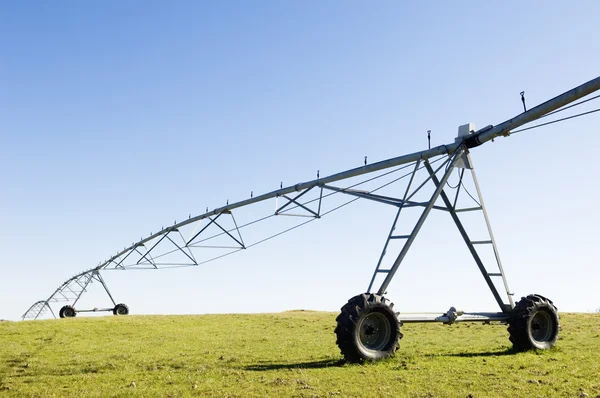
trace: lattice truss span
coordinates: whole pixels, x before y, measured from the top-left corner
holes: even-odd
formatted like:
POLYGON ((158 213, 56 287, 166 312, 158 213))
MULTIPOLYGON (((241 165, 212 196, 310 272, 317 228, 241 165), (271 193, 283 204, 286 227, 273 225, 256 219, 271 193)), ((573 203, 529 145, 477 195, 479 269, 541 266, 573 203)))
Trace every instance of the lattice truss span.
MULTIPOLYGON (((455 178, 459 178, 454 201, 455 207, 460 193, 465 169, 470 169, 470 160, 466 150, 460 149, 457 153, 437 155, 427 160, 418 160, 378 170, 371 171, 374 165, 366 165, 349 173, 349 177, 336 180, 335 184, 327 181, 330 177, 303 184, 298 184, 264 195, 267 199, 259 197, 225 206, 161 229, 147 237, 131 244, 94 268, 85 271, 70 278, 57 288, 48 299, 36 302, 23 315, 23 319, 36 319, 46 316, 56 316, 57 312, 53 305, 69 305, 73 308, 94 282, 99 283, 104 289, 113 305, 117 306, 100 272, 139 269, 159 269, 198 266, 252 247, 321 218, 358 200, 364 200, 398 208, 392 227, 394 231, 402 210, 416 209, 449 211, 443 203, 431 203, 431 194, 437 188, 433 181, 447 181, 451 175, 450 169, 462 170, 455 178), (266 202, 271 209, 268 213, 256 218, 265 207, 266 202), (235 216, 243 213, 245 218, 241 223, 235 216)), ((390 233, 370 284, 369 291, 377 277, 386 275, 383 257, 388 250, 389 241, 395 239, 408 239, 410 234, 401 236, 390 233)), ((437 196, 433 202, 441 201, 437 196)), ((108 311, 113 307, 103 309, 108 311)))
POLYGON ((496 138, 599 112, 600 108, 519 129, 523 125, 587 103, 600 95, 574 102, 600 89, 600 76, 520 114, 495 126, 490 125, 476 131, 471 124, 460 127, 458 136, 453 143, 369 164, 365 161, 363 166, 321 178, 317 171, 317 179, 289 186, 258 196, 251 194, 250 198, 215 209, 166 227, 122 249, 96 267, 80 273, 70 278, 57 288, 47 299, 34 303, 23 315, 23 319, 36 319, 48 314, 55 316, 52 305, 65 304, 59 312, 59 316, 76 316, 75 305, 94 282, 99 283, 105 290, 114 307, 89 310, 110 311, 117 315, 129 313, 127 306, 115 302, 100 273, 112 270, 153 269, 198 266, 252 247, 321 218, 356 201, 361 200, 397 207, 397 212, 367 291, 371 292, 375 284, 381 283, 376 294, 382 296, 430 212, 434 210, 448 213, 491 291, 502 312, 486 319, 506 320, 515 305, 508 287, 481 194, 472 165, 469 150, 496 138), (480 214, 487 228, 485 237, 474 236, 462 218, 474 213, 480 214), (398 232, 403 226, 402 221, 410 211, 417 211, 416 222, 409 228, 398 232), (394 250, 398 252, 391 264, 385 260, 386 253, 394 250), (465 183, 469 173, 472 181, 471 191, 467 190, 465 183), (485 262, 482 252, 486 247, 491 254, 485 262), (473 201, 468 206, 460 200, 467 197, 473 201), (265 206, 275 200, 275 209, 265 206), (507 299, 499 292, 504 291, 507 299))

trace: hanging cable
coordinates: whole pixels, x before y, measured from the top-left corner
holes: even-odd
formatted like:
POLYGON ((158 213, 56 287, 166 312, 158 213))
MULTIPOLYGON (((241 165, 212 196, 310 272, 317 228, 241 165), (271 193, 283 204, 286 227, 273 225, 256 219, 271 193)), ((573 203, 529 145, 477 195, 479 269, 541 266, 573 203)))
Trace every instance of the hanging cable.
POLYGON ((461 185, 460 176, 460 172, 457 168, 457 173, 459 176, 459 182, 454 186, 450 185, 449 181, 446 182, 446 184, 450 189, 454 189, 458 188, 459 185, 461 185))
POLYGON ((480 203, 473 197, 467 189, 462 181, 461 180, 460 184, 464 190, 473 201, 480 207, 482 207, 480 203))

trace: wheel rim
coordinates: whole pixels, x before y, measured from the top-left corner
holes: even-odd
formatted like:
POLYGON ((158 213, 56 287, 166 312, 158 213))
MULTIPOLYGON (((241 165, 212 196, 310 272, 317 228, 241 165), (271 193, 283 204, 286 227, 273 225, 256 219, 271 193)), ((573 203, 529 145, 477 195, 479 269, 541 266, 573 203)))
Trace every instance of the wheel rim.
POLYGON ((384 314, 377 312, 373 312, 364 317, 359 325, 360 343, 366 350, 377 351, 383 350, 387 346, 391 336, 391 332, 392 332, 390 323, 388 319, 384 314))
POLYGON ((542 310, 535 313, 531 321, 531 338, 537 342, 546 342, 551 340, 554 333, 554 323, 551 314, 547 311, 542 310))
POLYGON ((116 312, 117 312, 118 315, 126 315, 127 313, 127 309, 121 306, 122 307, 118 307, 116 312))
POLYGON ((74 315, 74 310, 73 310, 69 308, 70 309, 66 309, 64 312, 65 317, 73 317, 74 315))

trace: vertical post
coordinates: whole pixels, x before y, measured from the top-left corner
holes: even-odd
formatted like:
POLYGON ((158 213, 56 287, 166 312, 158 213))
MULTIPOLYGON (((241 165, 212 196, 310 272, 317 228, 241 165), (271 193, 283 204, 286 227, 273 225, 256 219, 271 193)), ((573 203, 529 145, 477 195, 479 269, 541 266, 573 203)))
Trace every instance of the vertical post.
POLYGON ((321 185, 320 190, 320 192, 318 208, 317 213, 317 218, 320 218, 321 207, 322 201, 323 188, 321 185))

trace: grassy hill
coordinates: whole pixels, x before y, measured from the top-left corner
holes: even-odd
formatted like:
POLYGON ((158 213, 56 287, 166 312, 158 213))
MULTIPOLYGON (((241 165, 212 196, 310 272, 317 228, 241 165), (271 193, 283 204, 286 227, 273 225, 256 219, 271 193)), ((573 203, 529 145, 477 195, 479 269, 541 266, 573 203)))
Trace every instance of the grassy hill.
POLYGON ((404 337, 396 357, 388 361, 358 365, 344 364, 339 353, 333 332, 336 314, 319 312, 295 311, 276 314, 181 316, 138 316, 81 318, 26 322, 0 322, 0 396, 104 396, 304 397, 469 397, 553 397, 600 397, 600 314, 561 314, 562 331, 557 346, 549 351, 512 354, 505 326, 473 324, 410 324, 403 327, 404 337))

